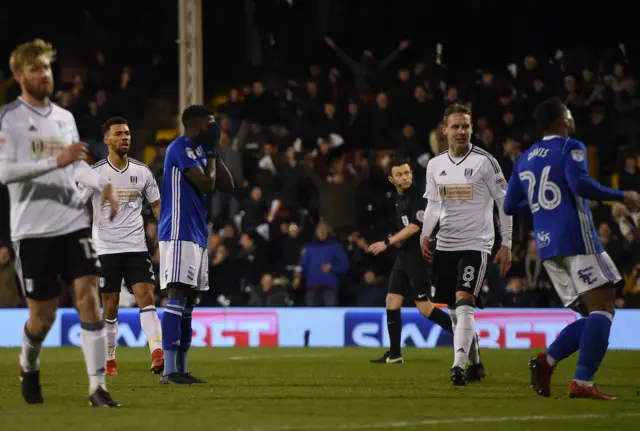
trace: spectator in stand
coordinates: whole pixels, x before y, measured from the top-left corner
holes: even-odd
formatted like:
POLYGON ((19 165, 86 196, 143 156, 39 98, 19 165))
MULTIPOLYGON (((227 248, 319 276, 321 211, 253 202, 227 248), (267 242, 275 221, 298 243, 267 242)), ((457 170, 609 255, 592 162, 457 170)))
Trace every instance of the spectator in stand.
POLYGON ((312 243, 306 245, 300 263, 300 267, 295 276, 293 286, 296 290, 301 287, 302 276, 306 281, 306 306, 321 306, 334 307, 338 305, 340 279, 349 270, 349 263, 346 253, 340 244, 329 237, 331 229, 327 223, 320 223, 316 229, 316 240, 312 243))

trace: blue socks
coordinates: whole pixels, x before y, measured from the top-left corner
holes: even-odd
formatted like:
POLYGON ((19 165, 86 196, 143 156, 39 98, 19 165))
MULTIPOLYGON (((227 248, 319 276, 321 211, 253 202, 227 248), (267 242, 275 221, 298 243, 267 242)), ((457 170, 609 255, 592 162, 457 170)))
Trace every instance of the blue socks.
POLYGON ((610 313, 597 311, 591 313, 588 318, 583 318, 574 322, 563 329, 547 350, 548 355, 555 363, 569 356, 579 349, 580 354, 575 374, 574 380, 582 382, 592 382, 595 374, 602 362, 607 350, 612 321, 612 317, 610 313))
POLYGON ((584 382, 591 382, 596 372, 600 366, 608 348, 610 331, 612 323, 612 315, 606 312, 592 312, 586 320, 587 321, 579 344, 580 354, 574 378, 574 380, 584 382))
POLYGON ((169 298, 164 310, 161 323, 162 331, 162 343, 165 356, 165 361, 164 376, 178 371, 177 357, 181 342, 181 324, 184 307, 186 300, 173 299, 169 298))
POLYGON ((192 300, 188 300, 183 311, 180 326, 180 344, 177 357, 177 367, 179 373, 187 373, 187 357, 188 351, 191 345, 192 337, 192 320, 193 302, 192 300))
POLYGON ((582 318, 565 327, 560 333, 554 342, 547 348, 547 353, 554 361, 558 362, 568 357, 575 352, 579 350, 583 332, 588 320, 587 318, 582 318))

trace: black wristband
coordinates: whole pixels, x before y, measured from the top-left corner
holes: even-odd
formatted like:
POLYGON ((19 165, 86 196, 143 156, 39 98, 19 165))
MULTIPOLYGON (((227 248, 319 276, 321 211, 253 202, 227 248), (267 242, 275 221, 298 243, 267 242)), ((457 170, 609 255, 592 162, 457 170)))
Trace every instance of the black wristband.
POLYGON ((390 246, 390 241, 388 237, 387 236, 384 240, 384 244, 388 247, 390 246))

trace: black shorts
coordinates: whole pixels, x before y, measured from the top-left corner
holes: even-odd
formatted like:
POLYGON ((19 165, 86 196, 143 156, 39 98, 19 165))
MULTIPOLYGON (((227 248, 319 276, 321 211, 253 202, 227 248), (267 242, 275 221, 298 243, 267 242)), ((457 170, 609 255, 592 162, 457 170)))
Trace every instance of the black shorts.
POLYGON ((44 301, 56 298, 61 294, 60 277, 68 286, 76 279, 86 276, 98 275, 100 271, 100 264, 91 235, 90 229, 86 228, 61 236, 45 238, 32 238, 16 241, 14 245, 16 253, 16 270, 24 297, 38 301, 44 301))
POLYGON ((456 292, 461 291, 467 292, 478 298, 486 275, 487 264, 490 257, 489 253, 471 250, 465 251, 447 251, 437 250, 434 252, 433 265, 433 284, 435 289, 434 302, 440 303, 444 303, 451 307, 454 306, 456 301, 455 296, 456 292))
POLYGON ((428 266, 421 264, 417 268, 409 262, 403 261, 397 257, 390 274, 388 293, 401 295, 404 297, 409 297, 417 302, 431 300, 431 286, 430 277, 428 271, 428 266))
POLYGON ((121 290, 123 279, 130 292, 135 284, 144 283, 155 285, 155 277, 153 265, 150 256, 148 252, 129 252, 131 253, 108 254, 99 256, 102 267, 99 286, 101 293, 119 293, 121 290))

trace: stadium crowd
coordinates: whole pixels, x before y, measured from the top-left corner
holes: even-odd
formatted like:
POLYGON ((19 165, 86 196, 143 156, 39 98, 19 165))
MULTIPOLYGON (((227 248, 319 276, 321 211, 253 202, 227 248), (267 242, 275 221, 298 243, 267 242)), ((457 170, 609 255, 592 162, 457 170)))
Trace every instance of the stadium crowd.
MULTIPOLYGON (((508 179, 518 156, 537 138, 530 115, 537 102, 556 95, 569 106, 577 123, 578 137, 588 146, 592 175, 623 190, 638 190, 640 183, 636 153, 640 115, 640 93, 625 58, 583 58, 557 52, 553 58, 526 56, 521 63, 494 70, 482 70, 459 81, 438 61, 409 64, 402 58, 411 41, 402 41, 387 57, 378 59, 370 50, 360 54, 344 52, 330 37, 325 39, 327 48, 335 52, 334 68, 311 65, 306 75, 279 82, 257 80, 229 91, 224 103, 216 107, 221 131, 219 152, 241 186, 234 195, 213 194, 210 204, 210 290, 200 297, 202 306, 384 306, 388 273, 394 258, 393 249, 375 258, 366 252, 368 245, 394 232, 393 188, 387 179, 386 164, 393 154, 412 160, 415 179, 424 182, 427 160, 447 148, 440 123, 443 110, 451 103, 469 104, 474 114, 474 143, 495 155, 508 179)), ((482 294, 486 307, 561 307, 538 256, 529 218, 516 218, 514 229, 514 264, 506 280, 499 277, 496 268, 490 267, 482 294)), ((593 219, 604 246, 626 277, 619 287, 617 306, 640 308, 640 214, 627 214, 621 207, 592 203, 593 219)), ((111 94, 87 88, 80 77, 57 94, 58 103, 73 112, 83 139, 100 142, 99 124, 111 115, 140 118, 140 94, 130 86, 132 71, 124 68, 118 90, 111 94)), ((5 187, 0 187, 0 308, 24 305, 17 293, 8 228, 8 195, 5 187)), ((148 210, 146 228, 148 247, 158 269, 157 224, 148 210)), ((161 180, 162 160, 151 165, 157 180, 161 180)), ((97 158, 104 157, 100 145, 93 146, 97 158)), ((62 304, 70 305, 70 298, 61 298, 62 304)))

